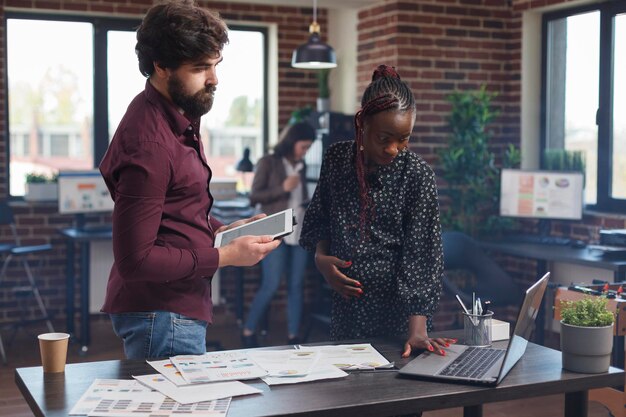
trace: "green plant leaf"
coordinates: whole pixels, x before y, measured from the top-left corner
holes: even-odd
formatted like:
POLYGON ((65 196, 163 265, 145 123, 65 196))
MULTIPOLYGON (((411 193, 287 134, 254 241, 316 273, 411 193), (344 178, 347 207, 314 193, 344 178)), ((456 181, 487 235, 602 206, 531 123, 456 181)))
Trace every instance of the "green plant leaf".
POLYGON ((561 315, 563 323, 571 325, 586 327, 601 327, 608 326, 614 323, 615 317, 615 313, 609 310, 608 305, 608 300, 604 297, 587 297, 577 301, 561 301, 561 315))
MULTIPOLYGON (((492 101, 497 95, 488 91, 485 85, 474 91, 454 91, 447 98, 452 107, 447 119, 450 134, 447 146, 439 150, 438 154, 443 178, 448 186, 442 191, 451 198, 443 211, 441 219, 444 229, 459 230, 474 236, 488 233, 493 234, 516 224, 516 222, 488 220, 497 214, 500 188, 499 180, 500 170, 496 165, 496 158, 490 147, 490 140, 493 134, 488 125, 499 115, 499 111, 493 108, 492 101)), ((504 167, 518 167, 521 159, 518 149, 510 144, 502 157, 504 167)))
POLYGON ((58 178, 58 174, 55 174, 51 176, 44 174, 36 172, 31 172, 26 174, 25 178, 25 182, 28 183, 46 183, 57 182, 58 178))

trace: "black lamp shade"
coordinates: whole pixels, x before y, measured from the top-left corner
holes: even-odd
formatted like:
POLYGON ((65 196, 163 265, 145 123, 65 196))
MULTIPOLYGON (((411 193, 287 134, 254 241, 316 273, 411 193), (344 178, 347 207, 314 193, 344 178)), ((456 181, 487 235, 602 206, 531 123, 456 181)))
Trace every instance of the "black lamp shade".
POLYGON ((236 170, 240 172, 253 172, 254 168, 252 161, 250 159, 250 151, 249 147, 244 149, 243 158, 237 163, 236 167, 236 170))
POLYGON ((336 67, 336 56, 333 48, 321 41, 320 34, 314 31, 310 36, 308 42, 300 46, 293 52, 292 59, 292 67, 304 69, 327 69, 336 67))

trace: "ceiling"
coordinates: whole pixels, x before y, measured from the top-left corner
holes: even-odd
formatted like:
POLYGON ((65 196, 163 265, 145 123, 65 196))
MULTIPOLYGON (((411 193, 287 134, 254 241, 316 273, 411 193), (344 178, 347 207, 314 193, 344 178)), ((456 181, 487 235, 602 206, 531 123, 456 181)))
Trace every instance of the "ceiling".
MULTIPOLYGON (((322 8, 349 9, 359 9, 373 4, 382 0, 317 0, 317 7, 322 8)), ((226 2, 235 3, 245 3, 273 5, 300 6, 312 7, 315 0, 226 0, 226 2)))

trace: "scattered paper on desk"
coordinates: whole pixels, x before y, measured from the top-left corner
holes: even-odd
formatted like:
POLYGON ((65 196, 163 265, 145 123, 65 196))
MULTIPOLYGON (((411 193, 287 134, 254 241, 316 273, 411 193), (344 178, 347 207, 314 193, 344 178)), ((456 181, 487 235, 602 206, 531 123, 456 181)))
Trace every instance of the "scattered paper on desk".
POLYGON ((70 415, 97 417, 153 417, 180 416, 209 417, 226 416, 230 403, 230 398, 185 405, 178 403, 162 394, 134 380, 96 379, 71 410, 70 415))
POLYGON ((267 375, 267 372, 253 361, 247 352, 243 351, 225 351, 221 352, 211 352, 201 355, 180 355, 169 358, 188 383, 200 383, 224 381, 254 379, 267 375))
POLYGON ((258 389, 237 381, 197 384, 179 387, 158 373, 153 375, 133 376, 136 380, 170 398, 181 404, 189 404, 214 400, 222 398, 262 393, 262 391, 258 389))
POLYGON ((152 366, 155 370, 161 374, 177 386, 184 386, 193 385, 185 380, 180 372, 176 368, 170 359, 164 359, 166 360, 148 361, 146 362, 152 366))
POLYGON ((329 364, 345 370, 363 370, 379 368, 391 368, 395 365, 390 362, 383 356, 370 344, 352 344, 348 345, 331 345, 314 347, 306 346, 301 348, 309 350, 317 350, 321 353, 318 362, 318 367, 322 367, 329 364))
POLYGON ((135 398, 145 398, 149 401, 157 401, 165 397, 161 394, 132 380, 96 379, 72 409, 69 415, 88 415, 89 412, 93 411, 102 400, 117 401, 129 401, 135 398))
POLYGON ((321 366, 317 365, 307 376, 283 377, 276 377, 268 376, 260 378, 268 385, 277 385, 301 383, 330 379, 342 378, 348 376, 347 373, 333 365, 325 365, 321 366))
POLYGON ((288 349, 284 350, 258 350, 249 352, 249 356, 262 368, 267 371, 268 377, 284 377, 288 378, 301 377, 308 375, 316 364, 319 356, 319 352, 314 350, 294 349, 288 349))
POLYGON ((184 405, 177 403, 171 399, 165 398, 162 402, 150 404, 150 403, 136 401, 132 409, 123 410, 115 403, 107 404, 103 402, 99 407, 92 412, 88 414, 88 417, 170 417, 174 416, 209 417, 223 417, 227 415, 231 400, 231 398, 228 398, 188 405, 184 405))

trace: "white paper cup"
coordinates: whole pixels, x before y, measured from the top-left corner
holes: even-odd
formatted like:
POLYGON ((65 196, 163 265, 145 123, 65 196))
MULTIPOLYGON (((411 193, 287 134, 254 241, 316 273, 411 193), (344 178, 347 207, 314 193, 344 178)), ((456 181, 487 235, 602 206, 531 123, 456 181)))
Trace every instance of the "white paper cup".
POLYGON ((49 373, 55 373, 64 372, 66 362, 69 339, 70 335, 66 333, 47 333, 38 335, 41 358, 43 371, 49 373))

